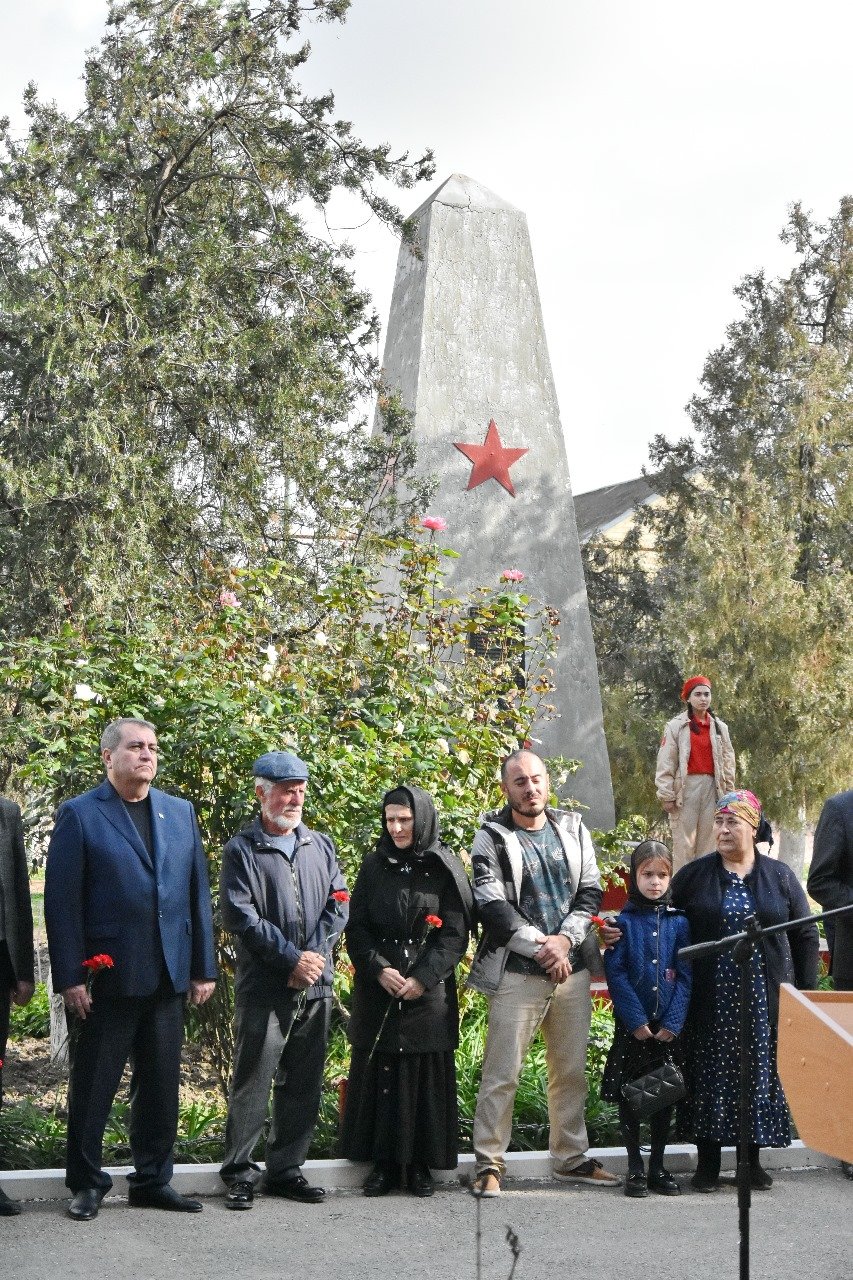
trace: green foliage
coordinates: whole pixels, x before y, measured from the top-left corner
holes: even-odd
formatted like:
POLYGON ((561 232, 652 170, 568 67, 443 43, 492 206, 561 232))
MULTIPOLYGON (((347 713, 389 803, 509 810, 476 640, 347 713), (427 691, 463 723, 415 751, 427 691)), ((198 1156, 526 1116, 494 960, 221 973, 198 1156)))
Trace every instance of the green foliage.
POLYGON ((602 1100, 601 1095, 602 1076, 608 1052, 613 1040, 614 1030, 614 1018, 610 1002, 599 998, 593 1000, 592 1014, 587 1061, 587 1087, 586 1122, 591 1144, 595 1146, 622 1145, 618 1116, 618 1108, 613 1104, 602 1100))
POLYGON ((13 1004, 10 1011, 9 1037, 17 1041, 24 1038, 47 1038, 50 1034, 50 1003, 46 985, 38 982, 31 1000, 24 1008, 13 1004))
MULTIPOLYGON (((65 1155, 65 1113, 44 1112, 27 1102, 0 1109, 0 1169, 61 1168, 65 1155)), ((463 988, 460 994, 462 1016, 456 1060, 460 1119, 460 1149, 469 1150, 487 1026, 487 1003, 480 994, 463 988)), ((223 1158, 226 1110, 223 1098, 208 1094, 180 1105, 175 1160, 184 1163, 217 1163, 223 1158)), ((519 1083, 510 1150, 547 1150, 548 1126, 544 1045, 540 1036, 527 1056, 519 1083)), ((600 1077, 613 1032, 613 1015, 606 1001, 594 1000, 587 1065, 588 1094, 586 1120, 592 1146, 612 1145, 619 1141, 616 1108, 600 1099, 600 1077)), ((335 1157, 338 1150, 339 1114, 339 1083, 346 1078, 349 1067, 349 1051, 342 1020, 337 1014, 329 1041, 320 1113, 308 1156, 315 1159, 335 1157)), ((130 1163, 128 1102, 116 1101, 111 1111, 104 1137, 104 1160, 107 1165, 130 1163)), ((262 1160, 265 1136, 254 1154, 262 1160)))
POLYGON ((782 238, 792 247, 795 262, 787 277, 770 281, 760 272, 746 278, 735 290, 742 312, 705 364, 701 389, 689 406, 697 437, 672 444, 659 436, 651 450, 654 487, 667 501, 639 509, 635 534, 622 548, 588 547, 587 568, 597 646, 604 659, 606 717, 619 805, 649 815, 648 790, 654 767, 653 735, 673 712, 680 676, 699 669, 712 679, 716 707, 729 725, 738 760, 738 780, 758 792, 774 822, 795 822, 818 811, 824 797, 847 786, 853 769, 853 729, 848 712, 853 660, 849 638, 853 616, 853 410, 853 197, 844 197, 834 217, 821 226, 795 205, 782 238))
POLYGON ((634 814, 620 820, 614 828, 609 831, 595 830, 591 833, 595 844, 597 859, 602 881, 605 886, 613 882, 621 883, 621 872, 628 867, 633 846, 638 842, 648 838, 650 833, 649 825, 642 815, 634 814))
POLYGON ((0 1111, 0 1169, 37 1169, 63 1167, 66 1151, 66 1121, 54 1112, 43 1113, 30 1102, 23 1102, 16 1105, 5 1104, 0 1111))
MULTIPOLYGON (((13 1105, 6 1104, 0 1112, 0 1169, 37 1169, 62 1167, 65 1161, 66 1115, 57 1111, 43 1112, 27 1101, 13 1105)), ((207 1163, 221 1160, 224 1150, 225 1108, 222 1099, 207 1097, 179 1107, 178 1138, 175 1147, 175 1161, 187 1163, 207 1163)), ((112 1107, 104 1135, 104 1163, 109 1166, 132 1163, 129 1133, 129 1103, 118 1100, 112 1107)))
POLYGON ((665 708, 671 704, 672 684, 669 688, 667 700, 661 697, 661 710, 656 709, 657 692, 653 697, 640 694, 636 685, 618 684, 602 686, 602 708, 617 814, 641 815, 650 828, 660 827, 664 819, 655 788, 655 762, 661 739, 661 723, 667 715, 665 708))
POLYGON ((305 211, 324 207, 337 187, 358 192, 370 210, 399 231, 401 217, 376 186, 407 186, 433 173, 430 154, 414 160, 359 141, 348 122, 335 118, 333 95, 311 98, 296 79, 310 47, 300 42, 303 22, 342 19, 345 0, 318 0, 309 11, 289 1, 111 0, 104 39, 85 64, 83 110, 71 117, 27 90, 28 136, 20 140, 0 121, 0 579, 3 584, 0 627, 23 635, 93 611, 141 615, 165 596, 179 609, 184 592, 197 586, 206 560, 222 565, 278 557, 315 574, 354 549, 367 516, 387 518, 392 508, 374 502, 388 472, 404 473, 412 457, 398 413, 385 413, 389 436, 370 441, 358 416, 364 395, 375 392, 377 319, 348 269, 349 250, 308 228, 305 211))
MULTIPOLYGON (((0 655, 0 691, 7 713, 0 718, 0 751, 16 767, 15 782, 28 793, 29 815, 50 814, 61 799, 98 783, 103 773, 97 745, 104 724, 119 714, 140 714, 156 722, 162 749, 160 783, 194 802, 216 887, 219 851, 254 810, 252 760, 271 747, 293 747, 311 766, 307 819, 334 837, 349 880, 378 835, 380 796, 402 778, 424 785, 439 801, 445 838, 460 852, 468 848, 481 814, 495 802, 500 758, 524 739, 549 688, 545 667, 548 637, 528 599, 497 586, 458 600, 444 588, 445 550, 422 530, 386 546, 385 579, 396 582, 392 590, 359 565, 340 565, 311 592, 286 563, 268 563, 263 570, 241 569, 210 582, 207 593, 185 600, 181 620, 163 611, 130 628, 116 619, 95 619, 86 630, 66 622, 56 635, 8 644, 0 655), (521 691, 515 683, 514 648, 519 628, 537 636, 528 656, 529 685, 521 691), (479 657, 471 646, 473 632, 488 630, 491 654, 479 657)), ((224 1089, 230 1064, 231 983, 222 981, 215 999, 191 1016, 219 1069, 224 1089)), ((220 939, 220 962, 225 975, 234 969, 228 942, 220 939)))

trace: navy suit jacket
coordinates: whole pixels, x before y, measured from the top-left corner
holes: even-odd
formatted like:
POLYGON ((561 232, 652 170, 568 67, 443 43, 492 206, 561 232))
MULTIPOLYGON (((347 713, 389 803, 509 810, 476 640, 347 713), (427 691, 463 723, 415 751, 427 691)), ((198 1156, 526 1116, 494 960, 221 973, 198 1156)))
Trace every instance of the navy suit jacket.
POLYGON ((187 992, 191 980, 213 980, 216 976, 211 904, 207 866, 192 804, 155 789, 150 789, 153 860, 148 853, 117 791, 107 782, 61 804, 48 849, 44 905, 54 990, 60 991, 86 981, 82 960, 103 952, 112 956, 115 968, 98 973, 94 992, 109 996, 143 997, 157 989, 165 965, 176 992, 187 992))

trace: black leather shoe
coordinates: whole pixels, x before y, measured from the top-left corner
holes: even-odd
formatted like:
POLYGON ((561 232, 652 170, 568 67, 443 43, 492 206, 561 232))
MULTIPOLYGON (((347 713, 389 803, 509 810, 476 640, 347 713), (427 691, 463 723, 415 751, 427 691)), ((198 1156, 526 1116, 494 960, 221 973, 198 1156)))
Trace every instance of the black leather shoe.
POLYGON ((103 1198, 106 1193, 105 1189, 95 1188, 85 1188, 73 1194, 66 1211, 68 1217, 80 1221, 86 1221, 94 1219, 97 1215, 103 1198))
POLYGON ((768 1190, 773 1184, 773 1178, 758 1162, 750 1164, 750 1185, 752 1189, 759 1190, 768 1190))
POLYGON ((637 1171, 627 1175, 625 1180, 624 1189, 625 1195, 630 1198, 644 1198, 648 1196, 648 1192, 647 1181, 645 1173, 637 1171))
POLYGON ((703 1193, 716 1193, 719 1189, 719 1176, 711 1173, 696 1171, 691 1180, 691 1185, 694 1190, 703 1193))
POLYGON ((429 1168, 422 1165, 411 1165, 408 1170, 407 1181, 408 1190, 413 1195, 421 1198, 432 1196, 434 1192, 434 1183, 429 1168))
POLYGON ((253 1207, 254 1190, 253 1185, 250 1181, 234 1181, 229 1184, 225 1198, 225 1204, 227 1208, 237 1210, 247 1210, 253 1207))
POLYGON ((203 1207, 200 1201, 184 1196, 178 1192, 170 1185, 166 1184, 162 1186, 130 1186, 128 1198, 130 1207, 155 1208, 169 1211, 194 1213, 201 1212, 203 1207))
POLYGON ((680 1186, 672 1174, 665 1170, 648 1173, 648 1189, 664 1196, 676 1196, 681 1194, 680 1186))
POLYGON ((265 1194, 290 1199, 302 1203, 310 1204, 322 1202, 326 1194, 323 1188, 311 1186, 301 1174, 291 1178, 267 1181, 264 1187, 265 1194))
POLYGON ((387 1194, 398 1185, 399 1180, 395 1168, 382 1164, 377 1164, 368 1176, 363 1185, 363 1194, 368 1197, 379 1197, 387 1194))

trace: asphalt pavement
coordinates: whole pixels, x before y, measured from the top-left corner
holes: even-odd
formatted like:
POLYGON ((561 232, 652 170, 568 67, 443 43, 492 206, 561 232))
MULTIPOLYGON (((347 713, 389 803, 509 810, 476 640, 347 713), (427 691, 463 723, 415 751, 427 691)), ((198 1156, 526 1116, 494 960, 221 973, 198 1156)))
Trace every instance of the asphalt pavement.
MULTIPOLYGON (((329 1192, 324 1203, 313 1207, 258 1196, 251 1212, 227 1211, 221 1197, 205 1196, 203 1214, 188 1215, 129 1208, 125 1198, 108 1198, 95 1221, 79 1224, 67 1218, 60 1200, 29 1201, 18 1218, 0 1218, 3 1270, 9 1275, 47 1280, 216 1280, 237 1275, 248 1280, 305 1280, 401 1278, 419 1280, 476 1280, 476 1202, 459 1184, 440 1185, 431 1199, 416 1199, 403 1193, 368 1200, 357 1190, 329 1192)), ((626 1199, 621 1189, 592 1188, 544 1181, 511 1182, 500 1199, 481 1202, 481 1276, 490 1280, 507 1280, 513 1260, 506 1238, 508 1225, 518 1236, 520 1251, 513 1280, 542 1280, 551 1274, 569 1280, 654 1277, 658 1280, 725 1280, 738 1278, 738 1217, 735 1186, 728 1174, 718 1195, 690 1193, 688 1175, 678 1175, 685 1192, 677 1198, 626 1199)), ((753 1195, 750 1280, 853 1280, 853 1185, 835 1166, 774 1170, 774 1188, 753 1195)))

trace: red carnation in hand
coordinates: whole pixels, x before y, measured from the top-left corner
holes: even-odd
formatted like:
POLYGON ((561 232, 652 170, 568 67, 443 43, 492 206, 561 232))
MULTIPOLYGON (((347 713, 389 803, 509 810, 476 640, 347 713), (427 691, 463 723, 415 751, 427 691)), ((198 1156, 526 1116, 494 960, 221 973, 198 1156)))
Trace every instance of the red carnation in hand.
POLYGON ((593 924, 599 927, 610 927, 611 922, 598 915, 592 915, 590 918, 593 924))
POLYGON ((350 898, 349 892, 345 890, 338 890, 332 892, 331 896, 336 902, 343 903, 349 902, 350 898))
POLYGON ((442 919, 436 915, 425 915, 425 924, 434 928, 441 928, 443 923, 442 919))
POLYGON ((81 966, 87 969, 93 974, 102 969, 113 968, 114 964, 112 957, 107 954, 97 954, 83 961, 81 966))

